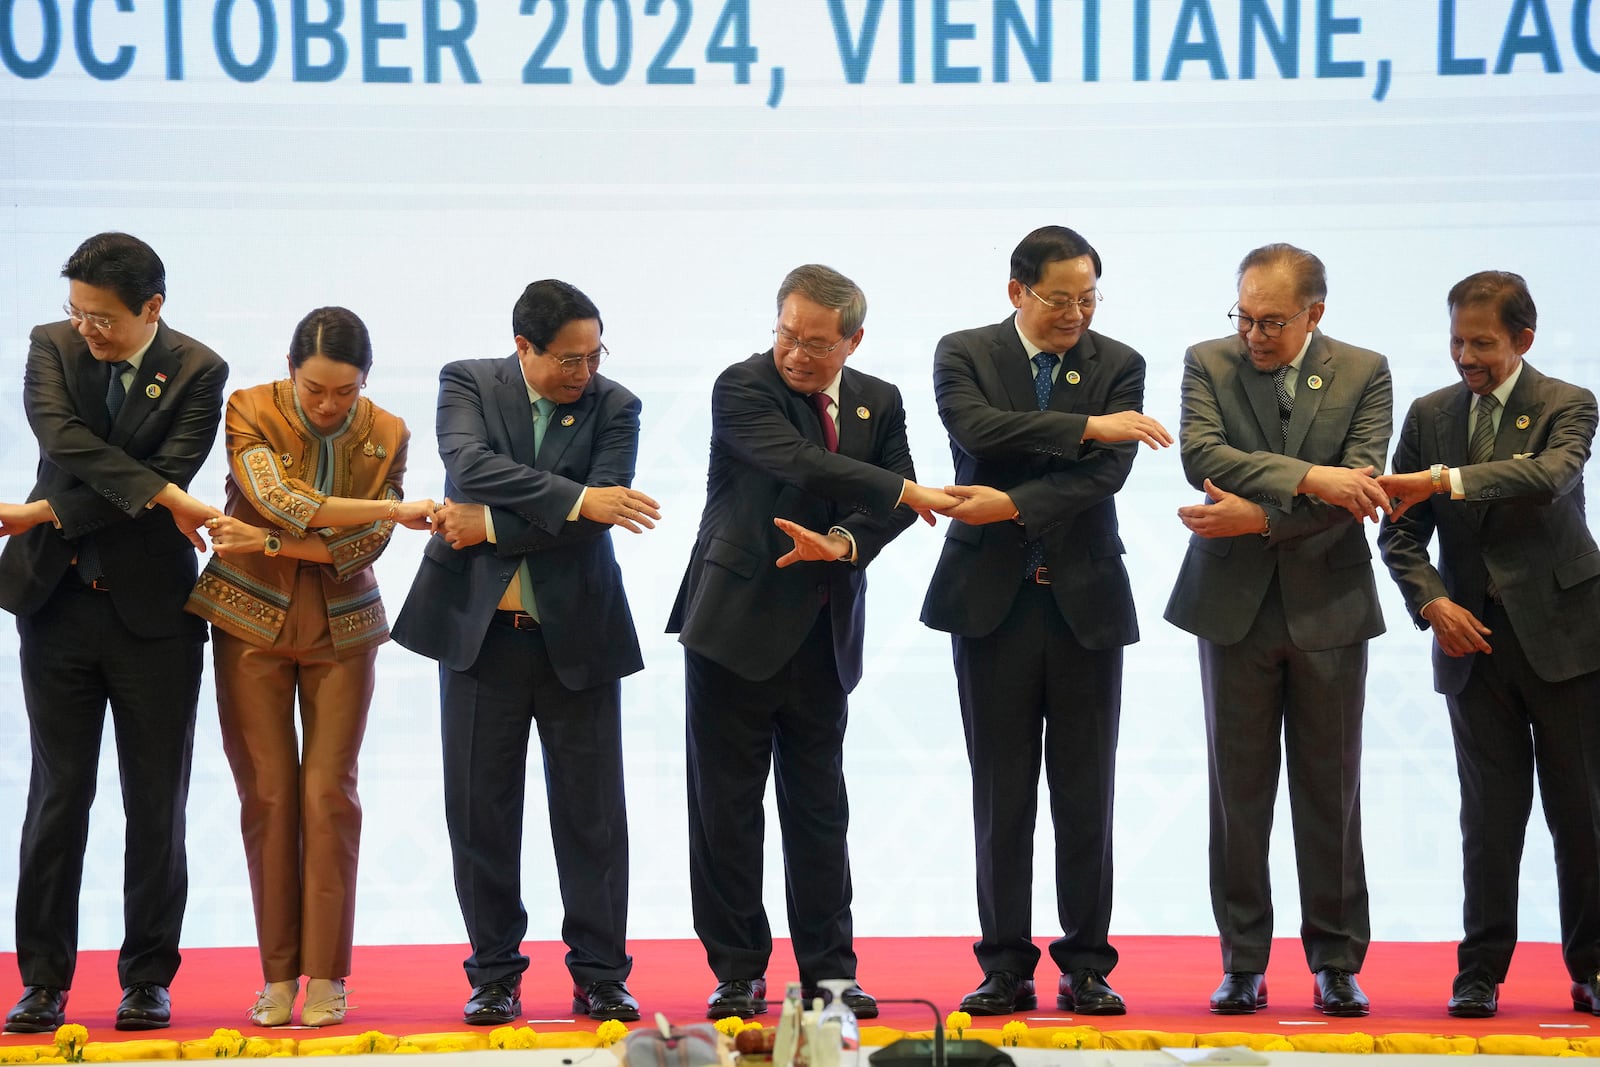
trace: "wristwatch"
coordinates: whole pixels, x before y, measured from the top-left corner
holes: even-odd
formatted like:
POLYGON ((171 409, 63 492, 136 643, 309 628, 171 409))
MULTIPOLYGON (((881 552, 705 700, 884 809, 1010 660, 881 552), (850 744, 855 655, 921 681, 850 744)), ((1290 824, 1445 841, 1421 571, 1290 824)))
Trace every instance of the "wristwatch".
POLYGON ((1444 463, 1433 463, 1429 469, 1430 479, 1431 477, 1432 492, 1436 494, 1443 491, 1442 475, 1444 468, 1444 463))
POLYGON ((263 545, 263 552, 266 557, 275 557, 281 552, 282 544, 280 537, 275 532, 269 531, 264 534, 263 545))

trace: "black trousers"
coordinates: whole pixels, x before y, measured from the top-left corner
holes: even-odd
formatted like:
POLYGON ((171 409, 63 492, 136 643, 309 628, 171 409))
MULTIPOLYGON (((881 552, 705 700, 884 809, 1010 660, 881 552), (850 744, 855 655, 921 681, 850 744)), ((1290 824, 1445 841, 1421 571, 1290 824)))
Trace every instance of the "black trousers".
POLYGON ((440 668, 445 805, 457 894, 473 952, 463 965, 472 986, 521 975, 530 963, 519 947, 528 927, 522 898, 521 861, 528 746, 535 723, 542 749, 551 836, 564 913, 562 937, 568 948, 566 966, 578 986, 605 979, 626 980, 633 963, 626 951, 629 855, 620 722, 620 683, 615 681, 577 691, 569 690, 556 678, 541 633, 490 625, 477 663, 463 672, 440 668))
POLYGON ((171 983, 180 963, 179 943, 187 893, 185 817, 203 655, 202 628, 172 638, 150 639, 133 634, 124 624, 106 594, 89 590, 71 570, 38 612, 18 619, 23 694, 29 723, 32 764, 21 842, 16 908, 18 965, 23 984, 70 988, 75 971, 82 875, 106 709, 111 710, 126 825, 124 864, 124 939, 118 958, 118 977, 124 988, 135 982, 171 983))
MULTIPOLYGON (((1458 949, 1458 968, 1483 972, 1496 982, 1504 981, 1516 944, 1519 870, 1532 803, 1535 774, 1547 824, 1553 839, 1563 957, 1573 980, 1590 980, 1600 968, 1600 718, 1600 671, 1557 683, 1546 682, 1533 672, 1503 607, 1490 602, 1482 613, 1493 654, 1478 654, 1463 692, 1447 699, 1456 750, 1461 792, 1465 936, 1458 949)), ((1573 620, 1574 625, 1593 625, 1593 620, 1573 620)))
POLYGON ((1112 901, 1112 829, 1116 752, 1119 731, 1123 649, 1089 650, 1078 644, 1046 586, 1025 582, 1009 614, 994 633, 981 638, 952 637, 953 653, 972 781, 980 941, 973 946, 980 968, 1032 975, 1040 955, 1031 938, 1033 851, 1041 761, 1045 769, 1056 844, 1054 862, 1058 918, 1063 934, 1051 944, 1051 957, 1064 974, 1087 968, 1108 973, 1119 959, 1108 940, 1112 901))
POLYGON ((772 678, 754 682, 686 649, 687 753, 691 895, 695 928, 707 952, 708 964, 719 981, 764 976, 772 946, 771 930, 762 900, 765 789, 769 767, 773 770, 784 857, 786 901, 792 942, 802 982, 856 975, 847 835, 849 816, 842 756, 848 704, 835 667, 829 615, 825 609, 792 659, 772 678))

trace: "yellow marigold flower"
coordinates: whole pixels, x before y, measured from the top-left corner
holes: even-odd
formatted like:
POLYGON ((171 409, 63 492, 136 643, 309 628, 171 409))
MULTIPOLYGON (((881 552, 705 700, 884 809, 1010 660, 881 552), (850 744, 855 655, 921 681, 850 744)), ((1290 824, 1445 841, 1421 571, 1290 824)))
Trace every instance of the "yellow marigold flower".
POLYGON ((1025 1022, 1014 1020, 1004 1024, 1001 1031, 1002 1045, 1016 1047, 1028 1033, 1028 1027, 1025 1022))
POLYGON ((601 1047, 608 1047, 623 1039, 628 1033, 628 1028, 622 1022, 613 1019, 603 1021, 596 1030, 596 1037, 601 1047))
POLYGON ((31 1061, 40 1064, 63 1064, 70 1061, 58 1055, 42 1055, 31 1061))
POLYGON ((729 1016, 716 1020, 714 1024, 714 1028, 730 1038, 736 1037, 744 1028, 745 1021, 737 1016, 729 1016))
POLYGON ((439 1053, 458 1052, 465 1050, 465 1043, 458 1038, 447 1037, 440 1040, 435 1046, 434 1051, 439 1053))
POLYGON ((948 1030, 952 1032, 949 1036, 959 1039, 963 1036, 964 1030, 972 1025, 972 1019, 969 1013, 962 1011, 952 1011, 946 1016, 945 1025, 948 1030))
POLYGON ((69 1045, 81 1045, 88 1040, 88 1033, 87 1028, 80 1024, 65 1024, 57 1028, 54 1037, 54 1042, 57 1047, 61 1047, 69 1045))
POLYGON ((503 1049, 514 1047, 510 1042, 514 1040, 515 1027, 507 1025, 494 1028, 489 1035, 489 1044, 492 1049, 503 1049))

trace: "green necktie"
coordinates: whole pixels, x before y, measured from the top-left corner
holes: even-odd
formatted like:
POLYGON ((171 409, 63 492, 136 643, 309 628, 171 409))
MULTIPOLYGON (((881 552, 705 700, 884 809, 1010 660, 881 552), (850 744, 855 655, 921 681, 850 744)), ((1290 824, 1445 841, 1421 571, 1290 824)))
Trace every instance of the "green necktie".
MULTIPOLYGON (((536 458, 542 446, 556 404, 547 398, 540 397, 533 405, 536 410, 534 418, 534 441, 536 458)), ((539 619, 530 572, 525 557, 518 569, 523 610, 535 619, 539 619)))

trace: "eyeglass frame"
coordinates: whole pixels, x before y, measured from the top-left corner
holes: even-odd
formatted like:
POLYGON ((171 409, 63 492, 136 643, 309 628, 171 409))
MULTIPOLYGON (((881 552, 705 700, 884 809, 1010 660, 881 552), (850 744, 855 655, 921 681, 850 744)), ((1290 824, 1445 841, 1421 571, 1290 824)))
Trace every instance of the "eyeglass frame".
POLYGON ((1314 301, 1286 320, 1273 320, 1256 318, 1237 311, 1237 301, 1226 315, 1241 336, 1248 336, 1259 324, 1264 339, 1273 340, 1280 336, 1283 329, 1291 322, 1305 314, 1319 302, 1314 301), (1240 320, 1246 320, 1251 324, 1247 327, 1242 326, 1240 320))
POLYGON ((775 324, 772 331, 775 349, 787 352, 801 350, 809 357, 815 359, 823 359, 830 355, 844 343, 846 338, 842 336, 832 344, 823 348, 817 341, 804 341, 794 336, 775 324))
POLYGON ((1027 284, 1018 282, 1028 294, 1054 312, 1064 312, 1075 304, 1081 314, 1087 314, 1093 311, 1097 305, 1105 299, 1102 291, 1097 286, 1092 289, 1087 297, 1080 297, 1065 301, 1056 301, 1050 300, 1040 295, 1027 284))
POLYGON ((62 309, 72 323, 76 326, 81 323, 87 323, 92 328, 101 333, 107 333, 115 326, 117 319, 87 313, 75 308, 69 301, 62 304, 62 309))
POLYGON ((537 353, 555 360, 559 370, 568 375, 576 374, 580 365, 587 365, 590 374, 596 373, 609 355, 608 349, 603 343, 595 352, 581 356, 557 357, 546 349, 534 346, 537 353))

